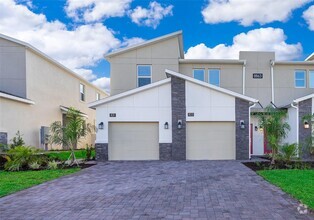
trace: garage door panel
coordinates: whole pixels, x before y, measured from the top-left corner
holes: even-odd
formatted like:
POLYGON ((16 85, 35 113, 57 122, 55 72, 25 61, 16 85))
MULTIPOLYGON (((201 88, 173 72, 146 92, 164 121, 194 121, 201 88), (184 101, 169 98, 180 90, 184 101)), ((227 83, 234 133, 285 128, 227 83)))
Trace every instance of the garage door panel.
POLYGON ((186 151, 187 155, 187 159, 194 160, 216 160, 235 159, 235 122, 187 122, 187 147, 186 151))
POLYGON ((109 160, 159 160, 159 148, 158 127, 158 123, 136 123, 132 122, 128 123, 118 123, 109 123, 109 137, 108 148, 109 160))

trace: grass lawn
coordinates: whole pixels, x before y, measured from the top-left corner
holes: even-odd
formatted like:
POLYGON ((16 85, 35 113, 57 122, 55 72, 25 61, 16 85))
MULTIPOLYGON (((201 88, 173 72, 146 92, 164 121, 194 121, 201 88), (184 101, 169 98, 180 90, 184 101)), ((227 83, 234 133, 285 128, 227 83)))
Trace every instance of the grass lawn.
POLYGON ((265 179, 271 183, 279 187, 284 191, 288 193, 305 204, 309 207, 314 210, 314 170, 262 170, 257 172, 260 175, 265 179))
MULTIPOLYGON (((53 159, 58 159, 62 161, 64 161, 68 159, 70 155, 70 151, 52 151, 46 154, 53 159)), ((75 150, 75 155, 77 159, 85 159, 86 157, 86 151, 84 150, 75 150)), ((92 157, 96 156, 95 155, 95 150, 93 150, 92 153, 92 157)))
POLYGON ((2 197, 13 193, 33 186, 51 180, 73 173, 74 173, 80 170, 79 168, 74 168, 70 169, 50 170, 30 171, 10 172, 0 171, 0 197, 2 197))

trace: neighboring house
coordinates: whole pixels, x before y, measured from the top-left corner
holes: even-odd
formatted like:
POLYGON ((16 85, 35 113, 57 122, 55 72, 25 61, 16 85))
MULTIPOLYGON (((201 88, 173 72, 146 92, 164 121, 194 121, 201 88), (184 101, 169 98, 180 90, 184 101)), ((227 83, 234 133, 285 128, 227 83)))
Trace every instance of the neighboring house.
MULTIPOLYGON (((27 43, 14 39, 4 35, 0 35, 0 137, 0 143, 9 143, 19 129, 26 144, 26 145, 38 147, 45 149, 52 147, 46 143, 45 136, 51 123, 55 121, 65 121, 65 115, 69 107, 73 107, 81 111, 88 123, 95 124, 95 110, 88 108, 87 103, 108 96, 106 92, 90 83, 75 73, 27 43)), ((80 144, 78 147, 85 147, 85 143, 93 144, 95 139, 95 134, 80 144)))
POLYGON ((182 32, 180 31, 133 46, 109 53, 104 57, 111 63, 111 97, 100 101, 93 102, 89 106, 97 109, 97 124, 104 123, 104 128, 97 133, 97 149, 99 158, 112 160, 177 159, 248 159, 252 155, 263 155, 269 151, 264 133, 260 128, 256 114, 270 104, 274 107, 287 109, 288 115, 287 119, 291 126, 291 130, 285 141, 291 143, 303 143, 306 139, 311 137, 311 128, 304 128, 302 117, 307 114, 312 114, 314 110, 312 99, 314 95, 314 54, 305 61, 276 61, 274 52, 241 51, 238 59, 185 59, 182 40, 182 32), (177 128, 180 121, 182 128, 177 128))

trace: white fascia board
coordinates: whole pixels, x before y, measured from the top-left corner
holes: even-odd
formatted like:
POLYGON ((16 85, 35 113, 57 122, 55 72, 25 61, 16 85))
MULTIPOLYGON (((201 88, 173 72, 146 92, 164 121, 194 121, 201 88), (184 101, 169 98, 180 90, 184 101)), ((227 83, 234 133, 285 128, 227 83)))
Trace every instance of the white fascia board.
POLYGON ((179 59, 179 63, 182 64, 239 64, 244 65, 246 61, 242 60, 224 59, 179 59))
POLYGON ((65 66, 47 55, 33 46, 27 43, 13 38, 2 34, 0 34, 0 38, 19 44, 23 46, 27 49, 29 49, 33 52, 45 59, 59 67, 85 83, 90 86, 104 93, 109 96, 109 94, 105 91, 86 80, 78 74, 71 70, 65 66))
POLYGON ((191 77, 166 69, 165 71, 166 73, 176 77, 181 78, 187 81, 189 81, 196 84, 212 89, 216 91, 224 93, 241 99, 246 100, 257 104, 258 100, 241 94, 236 93, 232 91, 219 87, 215 86, 205 82, 198 80, 195 79, 191 77))
POLYGON ((310 61, 314 59, 314 52, 306 58, 305 61, 310 61))
POLYGON ((306 96, 293 100, 293 103, 299 103, 300 102, 314 97, 314 93, 311 94, 306 96))
POLYGON ((312 61, 274 61, 274 65, 314 65, 314 62, 312 61))
POLYGON ((27 104, 34 105, 35 103, 34 101, 27 99, 26 99, 12 95, 0 92, 0 97, 8 99, 15 101, 21 102, 27 104))
MULTIPOLYGON (((110 52, 104 55, 104 58, 108 58, 124 53, 134 49, 143 47, 168 39, 178 36, 182 35, 182 30, 175 32, 159 37, 146 41, 143 42, 138 44, 133 45, 129 47, 124 48, 116 50, 117 51, 110 52)), ((181 47, 180 49, 180 53, 183 51, 181 47)), ((179 44, 182 44, 182 42, 180 43, 179 41, 179 44)), ((180 39, 179 40, 180 42, 180 39)))
POLYGON ((172 78, 168 78, 166 79, 140 87, 124 92, 119 94, 107 97, 108 98, 101 99, 97 101, 89 103, 88 106, 90 108, 94 108, 100 105, 114 101, 128 96, 148 90, 165 84, 170 83, 171 79, 172 78))

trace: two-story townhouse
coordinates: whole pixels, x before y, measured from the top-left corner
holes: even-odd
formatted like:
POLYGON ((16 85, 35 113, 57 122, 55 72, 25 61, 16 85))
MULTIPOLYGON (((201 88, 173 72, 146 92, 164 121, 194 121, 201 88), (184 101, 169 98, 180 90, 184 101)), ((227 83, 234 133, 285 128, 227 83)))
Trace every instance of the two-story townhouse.
POLYGON ((274 52, 252 51, 241 51, 238 59, 184 59, 182 32, 178 31, 134 46, 109 53, 105 57, 111 64, 111 98, 91 103, 89 107, 96 108, 97 114, 97 123, 103 122, 106 126, 97 135, 97 140, 100 159, 118 160, 125 159, 247 159, 254 155, 262 155, 269 151, 263 130, 259 128, 256 112, 263 112, 263 108, 269 105, 274 107, 287 109, 291 130, 285 142, 294 143, 301 143, 311 136, 311 129, 306 127, 302 119, 304 115, 313 113, 312 101, 314 89, 314 62, 309 58, 305 61, 276 61, 274 52))
MULTIPOLYGON (((87 103, 104 98, 108 96, 106 92, 90 83, 72 71, 29 44, 4 35, 0 35, 0 137, 0 142, 6 144, 14 137, 17 131, 21 133, 26 145, 38 147, 45 149, 53 147, 47 144, 45 136, 49 130, 48 128, 53 121, 65 121, 65 115, 69 107, 73 107, 82 112, 88 123, 95 124, 95 110, 88 108, 87 103)), ((95 139, 95 135, 89 137, 77 147, 85 147, 85 144, 93 144, 95 139)), ((62 146, 52 146, 58 148, 62 146)))

